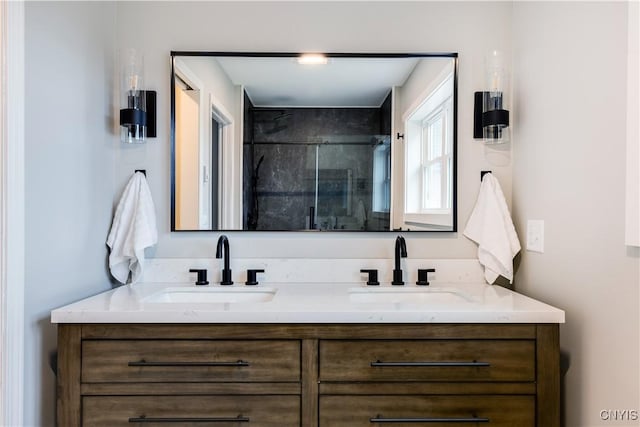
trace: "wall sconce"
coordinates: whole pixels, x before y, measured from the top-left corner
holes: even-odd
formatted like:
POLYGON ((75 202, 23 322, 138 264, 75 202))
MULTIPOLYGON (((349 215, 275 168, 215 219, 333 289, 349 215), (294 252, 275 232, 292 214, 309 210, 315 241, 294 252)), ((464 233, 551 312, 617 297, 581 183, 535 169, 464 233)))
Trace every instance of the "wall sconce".
POLYGON ((120 110, 121 141, 125 143, 144 143, 147 137, 156 137, 156 92, 143 90, 143 84, 144 66, 143 57, 137 54, 134 49, 128 49, 124 52, 122 64, 122 92, 124 95, 123 104, 127 107, 120 110))
POLYGON ((498 51, 492 51, 487 58, 486 69, 486 84, 489 89, 488 91, 475 92, 474 97, 474 139, 483 139, 486 144, 497 144, 509 142, 510 125, 508 106, 508 101, 506 96, 507 90, 507 74, 505 70, 502 54, 498 51))

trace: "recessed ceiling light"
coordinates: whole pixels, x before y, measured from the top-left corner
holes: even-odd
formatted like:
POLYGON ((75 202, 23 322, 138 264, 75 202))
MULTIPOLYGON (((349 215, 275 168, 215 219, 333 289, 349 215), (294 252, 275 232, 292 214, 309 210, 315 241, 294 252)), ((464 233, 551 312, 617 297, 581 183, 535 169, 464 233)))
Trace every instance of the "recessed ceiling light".
POLYGON ((313 53, 314 54, 303 54, 297 58, 298 64, 309 65, 323 65, 328 63, 328 59, 325 55, 321 54, 317 54, 313 53))

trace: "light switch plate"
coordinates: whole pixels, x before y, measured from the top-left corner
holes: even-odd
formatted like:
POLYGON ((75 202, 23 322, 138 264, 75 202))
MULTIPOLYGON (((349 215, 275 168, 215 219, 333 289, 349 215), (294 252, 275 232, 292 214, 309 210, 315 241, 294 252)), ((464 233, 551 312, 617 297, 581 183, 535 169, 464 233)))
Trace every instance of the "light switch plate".
POLYGON ((526 249, 533 252, 544 253, 544 220, 527 220, 527 234, 526 249))

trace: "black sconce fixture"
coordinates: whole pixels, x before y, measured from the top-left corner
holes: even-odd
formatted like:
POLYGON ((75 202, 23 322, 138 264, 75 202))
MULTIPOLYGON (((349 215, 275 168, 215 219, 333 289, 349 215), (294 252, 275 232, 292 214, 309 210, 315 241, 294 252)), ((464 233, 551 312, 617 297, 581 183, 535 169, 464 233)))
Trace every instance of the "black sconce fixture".
POLYGON ((487 84, 490 89, 489 91, 474 92, 474 139, 482 139, 489 144, 497 144, 504 143, 509 141, 509 130, 510 120, 506 97, 506 73, 503 64, 502 55, 497 51, 493 51, 490 55, 487 61, 487 84))
POLYGON ((121 80, 122 86, 122 92, 126 96, 122 104, 126 104, 126 108, 120 110, 121 141, 127 143, 144 143, 147 137, 156 137, 156 92, 152 91, 142 90, 143 84, 144 65, 142 56, 137 55, 136 51, 132 49, 128 49, 123 56, 122 70, 123 72, 121 80))

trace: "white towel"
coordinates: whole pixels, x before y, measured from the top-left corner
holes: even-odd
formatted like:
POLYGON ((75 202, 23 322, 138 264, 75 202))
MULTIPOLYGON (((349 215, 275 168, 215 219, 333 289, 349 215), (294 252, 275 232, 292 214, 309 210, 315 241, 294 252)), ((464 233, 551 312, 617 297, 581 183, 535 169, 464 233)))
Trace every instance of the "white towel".
POLYGON ((109 267, 114 278, 125 284, 131 271, 131 283, 135 283, 140 277, 143 271, 144 257, 144 249, 157 243, 157 234, 155 210, 150 191, 144 174, 136 172, 128 182, 117 206, 110 232, 107 239, 107 245, 112 249, 109 258, 109 267))
POLYGON ((478 199, 464 231, 464 235, 478 244, 478 255, 479 261, 485 268, 485 278, 489 284, 493 284, 500 274, 511 282, 513 281, 513 257, 520 251, 521 247, 502 191, 499 182, 491 173, 486 173, 482 179, 478 199))

